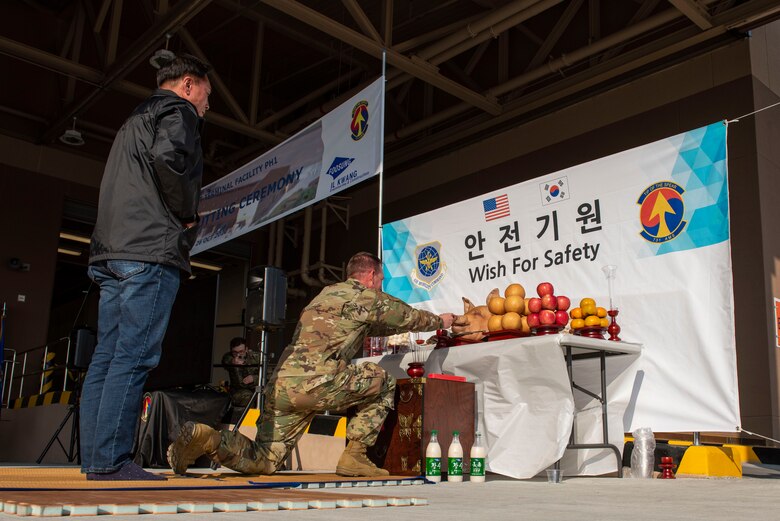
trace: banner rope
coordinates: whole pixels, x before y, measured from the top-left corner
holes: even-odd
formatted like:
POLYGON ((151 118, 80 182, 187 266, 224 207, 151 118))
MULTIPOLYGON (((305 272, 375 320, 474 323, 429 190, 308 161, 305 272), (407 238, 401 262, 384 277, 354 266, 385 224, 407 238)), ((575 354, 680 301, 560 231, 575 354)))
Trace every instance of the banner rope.
POLYGON ((771 105, 743 115, 738 117, 731 120, 726 120, 727 125, 728 124, 738 122, 743 118, 754 115, 765 110, 767 110, 779 105, 780 105, 780 101, 771 105))
POLYGON ((750 435, 756 436, 763 439, 770 441, 771 441, 780 445, 780 441, 772 438, 755 433, 752 432, 744 429, 740 427, 739 429, 740 431, 750 435))

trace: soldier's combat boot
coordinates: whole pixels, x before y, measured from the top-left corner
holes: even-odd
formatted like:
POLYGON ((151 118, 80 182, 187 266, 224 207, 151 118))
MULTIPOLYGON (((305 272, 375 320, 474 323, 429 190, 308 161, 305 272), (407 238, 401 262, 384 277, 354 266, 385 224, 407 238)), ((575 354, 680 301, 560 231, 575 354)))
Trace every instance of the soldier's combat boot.
POLYGON ((200 423, 186 422, 181 428, 177 438, 168 448, 167 457, 169 465, 176 474, 185 474, 188 466, 192 464, 201 456, 205 454, 213 457, 218 449, 221 440, 221 436, 219 432, 208 426, 200 423))
POLYGON ((357 476, 385 476, 389 475, 389 471, 377 467, 374 463, 369 460, 366 454, 367 446, 360 442, 350 440, 346 447, 337 464, 336 470, 336 474, 340 476, 356 477, 357 476))

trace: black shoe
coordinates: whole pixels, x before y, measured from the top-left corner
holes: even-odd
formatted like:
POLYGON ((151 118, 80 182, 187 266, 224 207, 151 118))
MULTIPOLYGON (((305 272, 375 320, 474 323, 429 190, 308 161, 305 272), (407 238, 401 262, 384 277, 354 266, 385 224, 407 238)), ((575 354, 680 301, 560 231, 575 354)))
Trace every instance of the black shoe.
POLYGON ((163 481, 168 480, 164 476, 148 472, 133 462, 132 461, 119 469, 109 473, 88 473, 86 479, 98 481, 163 481))

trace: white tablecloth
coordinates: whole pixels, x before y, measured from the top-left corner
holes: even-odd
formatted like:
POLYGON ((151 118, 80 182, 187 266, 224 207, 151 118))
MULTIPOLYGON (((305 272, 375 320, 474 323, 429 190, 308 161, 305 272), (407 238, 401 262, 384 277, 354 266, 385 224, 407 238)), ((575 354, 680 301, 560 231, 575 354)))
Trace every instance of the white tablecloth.
MULTIPOLYGON (((604 449, 565 451, 575 418, 575 400, 570 387, 562 346, 568 342, 586 344, 589 350, 605 349, 629 352, 632 360, 639 354, 639 346, 599 340, 583 339, 569 335, 548 335, 467 345, 450 348, 362 359, 376 362, 396 378, 406 378, 407 364, 418 359, 425 362, 425 373, 440 373, 464 376, 477 387, 477 426, 488 446, 487 470, 515 478, 531 478, 563 457, 564 475, 599 474, 615 471, 615 458, 612 452, 604 449)), ((601 404, 577 391, 576 410, 576 440, 580 443, 601 443, 601 404)), ((576 383, 596 393, 600 392, 599 359, 575 361, 574 378, 576 383)), ((623 418, 627 404, 608 399, 610 442, 623 449, 623 418)), ((615 359, 611 357, 606 360, 608 369, 615 359)), ((608 371, 608 382, 613 379, 608 371)))

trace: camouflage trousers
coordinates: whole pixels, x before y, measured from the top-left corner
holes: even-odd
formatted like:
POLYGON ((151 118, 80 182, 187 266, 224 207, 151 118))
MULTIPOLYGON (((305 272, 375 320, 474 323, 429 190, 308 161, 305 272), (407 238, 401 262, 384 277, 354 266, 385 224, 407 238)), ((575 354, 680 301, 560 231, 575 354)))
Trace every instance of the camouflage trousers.
POLYGON ((239 389, 231 393, 231 402, 233 406, 238 407, 245 407, 251 398, 253 394, 253 390, 249 389, 239 389))
POLYGON ((349 365, 342 371, 335 374, 300 377, 282 377, 268 383, 265 395, 264 409, 257 423, 256 439, 252 441, 237 432, 222 431, 220 445, 214 458, 223 466, 246 474, 272 474, 282 466, 315 415, 325 411, 342 411, 355 406, 358 412, 348 421, 346 437, 371 447, 375 442, 389 410, 393 409, 396 380, 375 363, 368 362, 356 365, 349 365))

